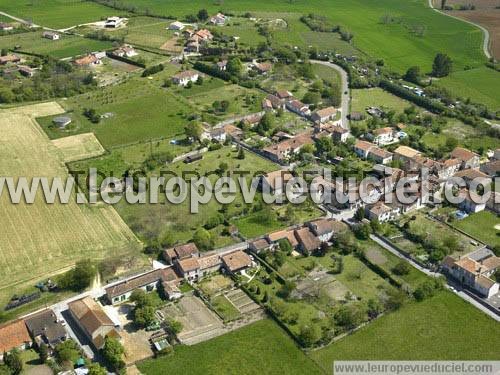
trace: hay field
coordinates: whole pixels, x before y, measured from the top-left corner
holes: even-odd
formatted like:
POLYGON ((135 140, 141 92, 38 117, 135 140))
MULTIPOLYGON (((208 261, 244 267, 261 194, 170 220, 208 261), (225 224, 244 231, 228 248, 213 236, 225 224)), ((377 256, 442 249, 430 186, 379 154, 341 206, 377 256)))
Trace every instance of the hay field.
POLYGON ((86 133, 58 139, 51 141, 56 148, 60 151, 63 162, 70 162, 90 158, 99 156, 105 153, 105 150, 93 133, 86 133))
MULTIPOLYGON (((33 204, 12 204, 5 189, 0 198, 0 269, 0 298, 11 294, 11 287, 20 285, 29 281, 54 274, 83 258, 99 259, 138 251, 139 244, 135 236, 112 207, 79 205, 72 199, 69 204, 46 204, 42 195, 38 194, 33 204)), ((44 103, 33 106, 4 110, 0 111, 0 176, 32 176, 63 177, 67 176, 67 170, 56 147, 52 144, 32 117, 45 116, 63 112, 59 105, 52 103, 44 103)))

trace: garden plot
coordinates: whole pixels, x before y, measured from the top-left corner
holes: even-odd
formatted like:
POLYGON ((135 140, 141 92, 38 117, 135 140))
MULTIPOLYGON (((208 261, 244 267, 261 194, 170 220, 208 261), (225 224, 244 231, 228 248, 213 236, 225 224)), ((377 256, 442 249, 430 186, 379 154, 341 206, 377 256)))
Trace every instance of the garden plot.
POLYGON ((339 301, 344 300, 344 298, 349 289, 325 271, 313 271, 304 279, 300 280, 297 284, 297 286, 292 295, 294 297, 302 299, 307 298, 318 298, 322 295, 326 295, 329 299, 339 301))
POLYGON ((254 302, 248 295, 239 289, 235 289, 225 294, 226 298, 231 302, 241 314, 247 314, 260 309, 259 305, 254 302))

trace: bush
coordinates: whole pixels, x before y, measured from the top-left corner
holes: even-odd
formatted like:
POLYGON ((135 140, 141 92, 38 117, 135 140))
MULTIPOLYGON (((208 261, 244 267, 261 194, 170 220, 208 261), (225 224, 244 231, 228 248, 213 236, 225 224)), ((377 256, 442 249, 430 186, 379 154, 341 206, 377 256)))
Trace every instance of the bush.
POLYGON ((393 270, 392 270, 394 274, 399 275, 401 276, 406 275, 410 272, 411 266, 405 261, 403 260, 398 263, 398 264, 394 266, 393 270))

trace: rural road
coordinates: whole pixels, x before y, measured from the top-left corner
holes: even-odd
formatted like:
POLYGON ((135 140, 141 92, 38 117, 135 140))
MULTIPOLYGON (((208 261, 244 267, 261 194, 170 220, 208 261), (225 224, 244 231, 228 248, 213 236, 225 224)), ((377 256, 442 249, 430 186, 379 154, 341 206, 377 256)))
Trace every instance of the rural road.
POLYGON ((10 18, 16 21, 21 23, 30 25, 34 27, 41 27, 38 25, 32 24, 29 22, 25 20, 14 16, 4 12, 0 11, 0 15, 2 15, 6 17, 10 18))
POLYGON ((327 61, 314 60, 310 60, 311 63, 327 66, 331 68, 336 70, 340 74, 341 78, 341 112, 342 120, 341 118, 342 127, 349 130, 349 123, 347 118, 349 111, 349 105, 350 97, 348 83, 348 76, 346 71, 339 66, 327 61))
POLYGON ((472 25, 479 28, 484 33, 483 48, 483 52, 489 60, 492 56, 489 50, 490 42, 490 35, 488 30, 482 26, 473 22, 454 16, 442 11, 438 9, 433 6, 433 0, 428 0, 429 6, 430 8, 439 13, 444 15, 455 19, 472 25))

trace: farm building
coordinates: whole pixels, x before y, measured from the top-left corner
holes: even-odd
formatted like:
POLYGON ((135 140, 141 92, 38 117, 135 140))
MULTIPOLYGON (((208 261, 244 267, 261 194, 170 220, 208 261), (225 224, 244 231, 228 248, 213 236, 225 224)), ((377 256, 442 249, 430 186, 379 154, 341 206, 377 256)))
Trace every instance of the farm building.
POLYGON ((28 66, 20 65, 18 67, 18 71, 24 76, 29 78, 33 77, 35 73, 35 69, 34 69, 28 66))
POLYGON ((66 340, 68 335, 63 325, 60 323, 52 310, 48 309, 27 318, 25 321, 27 327, 30 335, 35 343, 39 346, 44 342, 50 349, 54 349, 57 344, 66 340))
POLYGON ((163 251, 163 257, 168 263, 173 264, 175 260, 180 260, 193 257, 199 257, 199 251, 195 243, 188 243, 187 244, 176 246, 172 248, 167 249, 163 251))
POLYGON ((72 120, 70 117, 66 116, 59 116, 57 117, 56 117, 52 120, 54 125, 55 125, 59 128, 64 128, 72 122, 72 120))
POLYGON ((334 107, 326 107, 328 108, 321 109, 314 112, 311 116, 312 121, 313 121, 317 123, 323 123, 334 119, 336 115, 337 111, 334 107))
POLYGON ((173 83, 178 85, 181 86, 185 86, 190 82, 195 82, 197 81, 199 77, 199 73, 195 71, 191 70, 187 70, 179 73, 173 76, 172 79, 173 83))
POLYGON ((125 19, 117 16, 112 16, 114 17, 108 17, 105 22, 104 26, 107 28, 117 28, 123 25, 125 19))
POLYGON ((183 30, 185 26, 182 22, 176 21, 175 21, 171 23, 168 28, 170 30, 174 30, 179 31, 183 30))
POLYGON ((228 18, 223 14, 221 13, 217 13, 217 14, 211 17, 209 22, 215 25, 220 26, 224 25, 228 18))
POLYGON ((60 35, 58 33, 50 31, 45 31, 42 33, 42 37, 51 40, 58 40, 60 39, 60 35))
POLYGON ((239 250, 221 257, 224 265, 228 272, 233 274, 238 273, 252 266, 253 262, 252 258, 247 254, 243 251, 239 250))
POLYGON ((15 349, 21 350, 25 350, 31 346, 32 342, 25 324, 23 320, 18 320, 0 326, 0 361, 3 360, 3 355, 15 349))
POLYGON ((9 54, 5 56, 0 56, 0 65, 4 65, 8 63, 15 63, 20 61, 21 60, 17 55, 11 54, 9 54))

